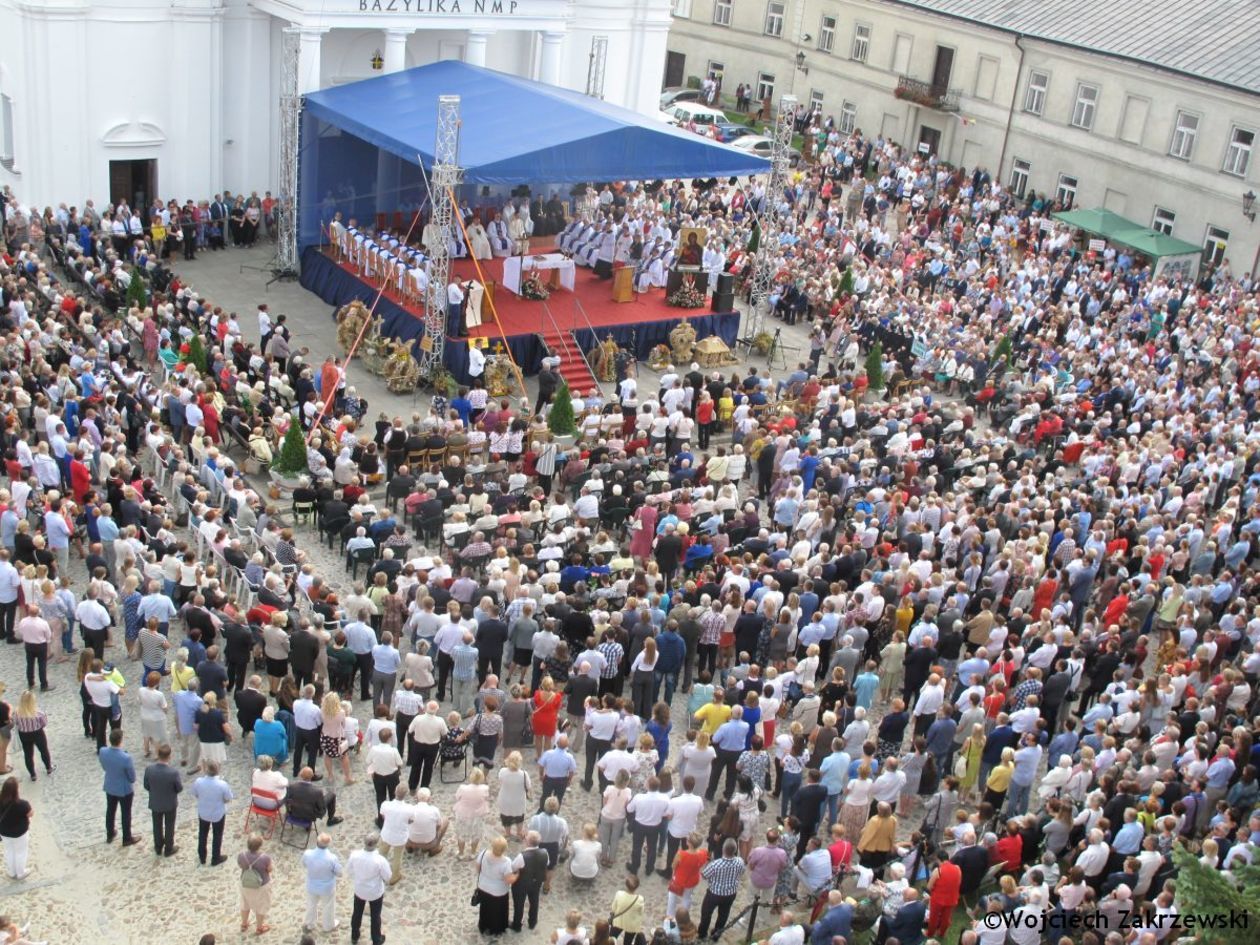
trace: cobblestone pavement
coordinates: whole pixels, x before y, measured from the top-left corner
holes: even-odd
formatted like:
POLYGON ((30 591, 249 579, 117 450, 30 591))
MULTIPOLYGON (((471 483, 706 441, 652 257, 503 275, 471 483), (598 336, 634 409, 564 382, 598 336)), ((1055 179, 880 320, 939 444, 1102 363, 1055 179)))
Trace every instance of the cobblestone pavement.
MULTIPOLYGON (((168 859, 153 856, 146 793, 138 789, 132 825, 144 842, 126 849, 105 843, 103 779, 91 742, 82 736, 81 707, 72 662, 49 667, 56 690, 41 697, 40 704, 50 716, 49 738, 56 771, 32 784, 22 765, 20 747, 15 738, 7 759, 36 812, 31 833, 32 876, 19 883, 0 878, 0 910, 29 925, 32 939, 54 944, 192 942, 212 931, 221 943, 240 941, 238 873, 232 862, 214 869, 197 865, 195 807, 186 790, 177 820, 178 855, 168 859)), ((383 925, 391 941, 427 945, 477 937, 475 910, 469 906, 474 866, 456 861, 453 842, 437 859, 406 857, 403 880, 386 894, 383 925)), ((181 268, 207 298, 239 311, 252 326, 253 305, 262 298, 272 302, 272 312, 287 311, 299 343, 308 344, 318 362, 334 342, 329 306, 294 286, 277 285, 263 292, 264 274, 240 270, 239 263, 263 264, 270 249, 210 255, 181 268)), ((518 937, 525 942, 545 942, 569 908, 581 908, 588 923, 605 916, 622 879, 630 843, 623 839, 615 868, 604 870, 594 883, 575 888, 559 873, 551 894, 543 897, 538 930, 518 937)), ((299 852, 272 839, 265 847, 275 860, 272 929, 262 941, 293 942, 300 936, 305 900, 299 852)), ((346 821, 331 829, 334 849, 344 860, 373 827, 373 791, 360 759, 354 761, 354 785, 338 787, 338 811, 346 821)), ((231 746, 225 776, 237 796, 229 811, 224 849, 231 859, 244 848, 243 829, 252 765, 239 740, 231 746)), ((140 665, 126 660, 120 645, 106 654, 121 661, 130 689, 123 697, 124 747, 134 755, 139 785, 144 768, 137 696, 140 665)), ((348 582, 343 563, 306 528, 300 530, 299 546, 334 585, 348 582)), ((0 646, 0 679, 9 687, 5 699, 15 706, 25 685, 22 648, 0 646)), ((574 834, 598 817, 597 795, 576 788, 567 797, 563 811, 574 834)), ((643 874, 648 925, 659 923, 664 913, 666 880, 643 874)), ((318 934, 319 942, 348 943, 351 891, 344 879, 338 889, 337 913, 343 927, 330 935, 318 934)), ((381 395, 375 377, 358 380, 377 408, 409 413, 412 399, 381 395)), ((684 734, 685 697, 675 695, 674 758, 684 734)), ((448 813, 456 786, 434 781, 435 802, 448 813)), ((354 711, 364 726, 368 718, 367 704, 357 703, 354 711)), ((487 840, 498 830, 497 813, 486 824, 487 840)), ((77 561, 71 567, 82 588, 83 568, 77 561)), ((178 622, 172 628, 172 638, 183 636, 178 622)), ((698 920, 699 894, 692 912, 698 920)), ((654 376, 640 365, 644 379, 654 376)), ((743 940, 734 930, 727 939, 743 940)))

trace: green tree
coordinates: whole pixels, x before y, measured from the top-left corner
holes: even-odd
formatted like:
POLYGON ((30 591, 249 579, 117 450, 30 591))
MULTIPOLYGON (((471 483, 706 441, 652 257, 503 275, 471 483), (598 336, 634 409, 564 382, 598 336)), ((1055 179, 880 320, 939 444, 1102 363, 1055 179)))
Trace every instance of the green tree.
POLYGON ((130 280, 126 295, 127 308, 135 307, 143 310, 148 304, 149 293, 147 283, 138 267, 131 267, 130 272, 130 280))
POLYGON ((566 436, 575 434, 577 429, 570 390, 567 384, 562 382, 554 396, 547 419, 549 429, 557 436, 566 436))
POLYGON ((1011 338, 1009 333, 1003 335, 995 349, 993 361, 995 365, 999 362, 1005 360, 1009 366, 1012 357, 1013 349, 1011 338))
POLYGON ((761 230, 758 220, 754 220, 751 230, 746 249, 749 254, 755 254, 759 248, 761 237, 761 230))
POLYGON ((854 277, 852 267, 846 268, 841 278, 838 291, 843 298, 853 294, 854 284, 854 277))
POLYGON ((1202 945, 1242 945, 1252 941, 1253 932, 1246 927, 1246 921, 1254 921, 1260 914, 1260 866, 1235 866, 1233 880, 1225 873, 1200 863, 1197 857, 1183 846, 1179 845, 1173 849, 1173 858, 1177 871, 1176 878, 1177 898, 1182 916, 1194 915, 1198 924, 1208 917, 1219 917, 1216 928, 1196 927, 1196 939, 1202 945), (1235 922, 1227 921, 1232 916, 1235 922))
POLYGON ((308 468, 306 443, 297 416, 294 415, 284 438, 278 456, 273 460, 272 468, 282 475, 289 476, 296 476, 306 472, 308 468))
POLYGON ((194 367, 200 375, 208 374, 208 363, 206 351, 200 335, 193 335, 188 344, 188 351, 183 360, 194 367))
POLYGON ((865 367, 869 388, 872 392, 880 392, 884 386, 882 359, 882 343, 877 339, 870 349, 865 360, 865 367))

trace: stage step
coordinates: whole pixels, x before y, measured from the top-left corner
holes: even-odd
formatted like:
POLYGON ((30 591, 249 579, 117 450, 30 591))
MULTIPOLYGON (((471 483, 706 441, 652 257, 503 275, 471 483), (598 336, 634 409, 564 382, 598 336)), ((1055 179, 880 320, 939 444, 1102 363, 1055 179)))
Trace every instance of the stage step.
POLYGON ((575 397, 593 389, 599 389, 599 384, 588 367, 575 340, 570 332, 559 334, 553 329, 549 328, 539 333, 548 348, 560 361, 558 371, 569 387, 575 397))

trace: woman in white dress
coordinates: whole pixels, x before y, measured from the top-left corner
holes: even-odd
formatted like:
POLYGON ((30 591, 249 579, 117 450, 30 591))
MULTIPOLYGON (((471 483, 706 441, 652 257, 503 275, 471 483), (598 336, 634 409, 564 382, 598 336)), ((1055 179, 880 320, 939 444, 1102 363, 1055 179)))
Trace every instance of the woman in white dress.
POLYGON ((472 257, 478 260, 486 260, 491 259, 493 255, 488 235, 480 220, 474 220, 468 228, 468 239, 472 257))
POLYGON ((528 773, 522 769, 522 757, 519 751, 512 751, 505 760, 505 767, 498 771, 499 790, 497 802, 501 823, 506 834, 519 840, 525 840, 525 815, 532 784, 528 773))
POLYGON ((699 732, 694 741, 682 746, 682 760, 680 773, 684 778, 689 775, 695 779, 694 793, 699 796, 705 795, 710 778, 712 765, 716 757, 716 751, 710 744, 710 736, 704 732, 699 732))
POLYGON ((585 881, 593 881, 599 873, 601 854, 603 847, 597 838, 597 827, 593 824, 588 823, 583 826, 581 838, 573 841, 571 845, 570 871, 573 878, 585 881))

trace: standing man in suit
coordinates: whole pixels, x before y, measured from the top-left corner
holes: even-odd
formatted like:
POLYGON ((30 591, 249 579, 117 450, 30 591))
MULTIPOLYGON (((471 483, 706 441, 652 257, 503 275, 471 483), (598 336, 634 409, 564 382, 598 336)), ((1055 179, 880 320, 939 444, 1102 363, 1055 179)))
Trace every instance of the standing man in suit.
POLYGON ((124 847, 136 844, 140 840, 132 835, 131 822, 131 812, 134 793, 135 770, 131 755, 120 747, 123 739, 123 731, 119 728, 111 731, 109 735, 109 744, 98 752, 98 760, 104 772, 104 789, 107 801, 106 820, 107 842, 112 843, 116 836, 116 821, 121 808, 121 827, 124 847))
POLYGON ((170 764, 172 750, 169 744, 162 743, 157 750, 157 761, 145 769, 143 784, 149 796, 149 807, 152 819, 155 854, 170 857, 179 850, 174 842, 176 814, 178 808, 179 796, 183 789, 182 780, 179 770, 170 764))

